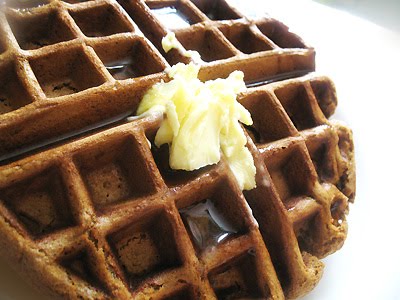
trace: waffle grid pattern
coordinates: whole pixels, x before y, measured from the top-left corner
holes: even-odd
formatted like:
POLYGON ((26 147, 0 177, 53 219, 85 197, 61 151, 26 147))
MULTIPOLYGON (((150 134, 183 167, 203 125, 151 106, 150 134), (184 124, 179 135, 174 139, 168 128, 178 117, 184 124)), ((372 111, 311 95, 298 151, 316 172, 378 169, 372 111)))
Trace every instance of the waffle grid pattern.
POLYGON ((336 94, 331 80, 314 74, 292 79, 314 70, 314 50, 279 22, 268 17, 252 20, 222 0, 213 1, 185 0, 119 0, 65 1, 53 0, 19 1, 8 2, 0 11, 0 158, 16 150, 125 117, 135 111, 144 91, 152 84, 166 78, 164 69, 175 63, 191 61, 181 51, 175 49, 166 54, 161 48, 161 39, 171 29, 185 49, 198 51, 202 57, 200 78, 206 80, 222 77, 237 69, 244 71, 248 90, 238 99, 251 113, 255 126, 244 128, 257 168, 257 188, 242 194, 225 162, 190 173, 173 171, 168 167, 168 148, 157 148, 151 144, 160 121, 156 116, 147 117, 78 139, 23 159, 4 163, 0 168, 0 249, 30 281, 54 297, 101 299, 174 299, 297 298, 312 289, 322 274, 322 264, 319 259, 339 249, 346 238, 348 202, 354 199, 355 186, 353 149, 351 133, 344 125, 328 120, 336 108, 336 94))
POLYGON ((200 2, 182 1, 123 1, 96 0, 83 2, 54 0, 30 2, 33 7, 27 7, 28 2, 16 0, 1 9, 0 18, 0 143, 0 155, 5 156, 22 147, 27 147, 69 134, 88 126, 100 126, 110 119, 135 110, 143 92, 155 82, 166 78, 163 69, 179 61, 188 62, 189 58, 177 50, 165 54, 161 47, 161 39, 170 30, 174 30, 180 43, 188 49, 199 51, 203 59, 200 77, 205 80, 226 76, 235 69, 243 70, 247 83, 264 83, 278 76, 294 76, 314 70, 314 51, 278 21, 268 18, 252 21, 243 16, 224 1, 215 1, 216 5, 204 5, 200 2), (192 25, 177 29, 172 29, 161 22, 162 18, 157 11, 164 8, 173 8, 192 25))
MULTIPOLYGON (((332 83, 326 78, 312 75, 249 89, 241 95, 240 102, 252 113, 254 128, 248 128, 248 146, 254 156, 257 168, 257 188, 242 194, 225 162, 189 174, 170 174, 163 158, 163 152, 150 144, 161 121, 154 116, 143 118, 47 151, 0 168, 1 224, 5 229, 0 240, 13 246, 18 260, 29 261, 24 266, 33 273, 54 293, 69 298, 112 298, 125 299, 136 298, 171 299, 200 298, 206 299, 261 298, 281 299, 298 297, 309 291, 318 281, 322 271, 322 264, 318 259, 338 249, 345 239, 347 227, 345 219, 349 202, 354 198, 354 171, 351 134, 345 126, 327 120, 336 107, 336 97, 332 83), (199 246, 196 233, 185 214, 207 199, 234 229, 226 230, 227 238, 203 248, 199 246), (268 126, 267 122, 274 122, 276 126, 268 126), (255 221, 249 208, 253 209, 255 221)), ((197 223, 197 229, 205 224, 197 223)))
MULTIPOLYGON (((88 288, 85 283, 75 284, 78 294, 99 298, 111 296, 126 300, 132 291, 137 298, 147 294, 159 298, 184 290, 195 298, 199 295, 205 298, 212 295, 210 284, 201 272, 200 263, 208 270, 213 270, 225 263, 235 264, 238 257, 260 269, 257 285, 248 287, 250 295, 257 297, 269 297, 270 289, 276 289, 278 285, 274 276, 274 270, 257 228, 249 213, 243 197, 239 197, 240 192, 234 183, 233 177, 225 172, 226 167, 222 164, 205 176, 189 182, 182 189, 168 188, 161 179, 160 174, 153 174, 157 169, 155 163, 147 165, 143 162, 151 160, 151 153, 144 135, 137 130, 141 123, 114 130, 107 135, 105 144, 97 141, 97 137, 73 144, 64 151, 49 153, 48 158, 40 161, 41 169, 38 174, 29 174, 28 182, 34 177, 48 176, 49 180, 45 186, 35 186, 35 181, 24 195, 17 194, 20 184, 26 185, 26 181, 2 190, 2 198, 6 199, 2 208, 4 215, 10 215, 10 209, 16 216, 16 227, 24 237, 32 240, 55 263, 69 261, 65 265, 71 266, 71 259, 78 257, 82 260, 82 253, 90 253, 89 270, 76 272, 89 283, 95 283, 93 288, 88 288), (223 207, 229 202, 230 210, 226 213, 240 228, 239 237, 219 248, 200 253, 198 257, 180 217, 178 208, 183 208, 213 196, 223 207), (129 194, 125 196, 122 181, 132 178, 142 185, 142 197, 129 194), (86 148, 88 142, 95 152, 85 150, 83 155, 93 155, 99 164, 95 169, 80 164, 80 149, 86 148), (137 174, 118 173, 121 167, 117 157, 105 157, 117 155, 122 152, 124 160, 120 162, 137 174), (71 202, 71 216, 63 216, 62 208, 52 202, 71 202), (48 211, 36 211, 43 208, 35 207, 34 201, 48 201, 48 211), (109 197, 110 205, 101 205, 95 201, 100 193, 105 198, 109 197), (126 198, 127 203, 109 207, 114 203, 126 198), (135 265, 140 258, 147 260, 151 256, 150 261, 144 261, 142 265, 135 265), (90 177, 96 178, 99 186, 94 187, 90 177), (145 277, 152 275, 153 269, 157 271, 153 280, 145 277), (103 163, 109 171, 104 178, 103 163), (112 270, 103 270, 104 262, 112 270), (135 290, 143 281, 147 284, 143 287, 135 290), (55 187, 66 191, 54 191, 55 187), (43 214, 49 215, 42 220, 43 214), (63 194, 65 198, 59 199, 63 194)), ((79 283, 74 272, 67 269, 66 273, 56 272, 62 277, 71 277, 79 283)), ((238 271, 250 272, 249 265, 238 271)))
POLYGON ((272 258, 285 293, 289 298, 298 296, 298 286, 308 290, 316 284, 321 275, 322 265, 316 258, 322 258, 340 248, 344 242, 347 232, 345 216, 348 212, 348 203, 354 200, 355 185, 353 151, 350 131, 342 125, 333 121, 329 122, 327 118, 333 114, 336 104, 335 90, 332 82, 323 76, 304 80, 296 80, 287 85, 280 83, 268 85, 264 89, 257 89, 246 94, 241 102, 252 114, 254 125, 248 132, 255 144, 253 151, 258 169, 257 188, 244 193, 260 226, 260 229, 272 258), (275 211, 270 215, 264 211, 275 211), (272 122, 280 126, 271 126, 272 122))

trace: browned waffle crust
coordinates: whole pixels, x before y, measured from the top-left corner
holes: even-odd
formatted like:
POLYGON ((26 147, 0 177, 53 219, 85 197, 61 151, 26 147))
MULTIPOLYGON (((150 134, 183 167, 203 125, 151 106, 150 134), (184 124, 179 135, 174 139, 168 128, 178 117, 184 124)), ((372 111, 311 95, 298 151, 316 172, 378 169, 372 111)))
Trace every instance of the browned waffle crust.
POLYGON ((116 125, 21 158, 10 158, 0 166, 0 252, 33 284, 53 297, 95 299, 173 299, 296 298, 313 289, 322 274, 323 266, 319 259, 339 249, 346 238, 348 202, 354 200, 355 180, 352 136, 349 128, 328 119, 335 111, 337 100, 334 86, 328 78, 314 74, 288 79, 314 70, 314 51, 278 21, 268 18, 250 20, 223 1, 99 1, 80 2, 42 1, 43 6, 22 8, 16 1, 2 12, 0 37, 0 156, 10 157, 22 149, 118 119, 135 111, 143 93, 150 85, 167 77, 162 71, 171 64, 190 60, 176 49, 167 55, 161 50, 161 39, 168 30, 158 19, 159 7, 174 7, 192 26, 174 30, 178 39, 186 49, 199 51, 203 59, 200 77, 205 80, 225 76, 235 69, 243 70, 249 88, 238 99, 251 113, 255 125, 246 128, 248 143, 257 167, 257 188, 242 193, 225 161, 190 173, 170 170, 168 166, 168 148, 157 149, 151 142, 161 120, 152 115, 116 125), (125 80, 112 69, 113 62, 127 60, 132 69, 125 80))

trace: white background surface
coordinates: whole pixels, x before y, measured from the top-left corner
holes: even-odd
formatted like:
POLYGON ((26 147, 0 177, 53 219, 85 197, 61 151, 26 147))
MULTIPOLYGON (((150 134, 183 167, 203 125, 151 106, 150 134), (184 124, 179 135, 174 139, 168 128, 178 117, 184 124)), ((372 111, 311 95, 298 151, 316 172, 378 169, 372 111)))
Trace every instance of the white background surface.
MULTIPOLYGON (((283 21, 301 35, 307 43, 313 45, 317 52, 317 72, 331 76, 337 87, 339 103, 335 118, 346 121, 354 131, 357 168, 357 191, 355 204, 350 208, 348 238, 343 248, 325 260, 325 273, 320 283, 312 293, 305 297, 306 300, 367 299, 391 300, 400 299, 400 258, 399 223, 400 199, 398 189, 400 185, 399 132, 400 88, 400 36, 370 23, 349 15, 306 0, 292 1, 263 1, 242 1, 245 7, 259 7, 283 21)), ((0 260, 0 299, 24 299, 37 300, 44 299, 33 291, 14 274, 4 262, 0 260)))
POLYGON ((400 32, 400 0, 313 0, 315 1, 347 11, 351 12, 353 14, 369 20, 384 27, 400 32))

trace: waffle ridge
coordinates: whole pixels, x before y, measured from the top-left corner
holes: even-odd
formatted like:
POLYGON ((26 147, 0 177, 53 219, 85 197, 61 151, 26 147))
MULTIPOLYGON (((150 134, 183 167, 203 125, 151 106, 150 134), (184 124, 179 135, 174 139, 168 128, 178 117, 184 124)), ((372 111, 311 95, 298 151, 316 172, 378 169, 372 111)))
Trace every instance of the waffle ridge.
MULTIPOLYGON (((226 76, 235 69, 244 70, 248 83, 271 79, 278 75, 312 71, 314 67, 314 50, 277 21, 269 18, 252 21, 230 8, 231 14, 216 16, 220 19, 236 16, 234 20, 212 20, 190 1, 120 1, 98 0, 75 3, 51 0, 48 4, 32 8, 15 9, 15 5, 1 10, 1 52, 0 77, 4 83, 0 89, 0 155, 3 157, 22 148, 46 142, 91 126, 100 126, 110 120, 134 111, 145 90, 157 81, 166 79, 165 68, 180 61, 189 62, 189 58, 177 50, 165 54, 161 46, 161 39, 170 29, 162 24, 152 12, 155 8, 172 6, 184 11, 194 23, 190 26, 173 30, 181 44, 189 49, 199 51, 204 60, 200 74, 201 79, 206 80, 226 76), (255 44, 254 49, 247 47, 249 38, 255 44), (8 84, 10 77, 14 85, 8 84)), ((16 0, 12 3, 24 3, 16 0)))
POLYGON ((123 121, 46 148, 29 156, 10 159, 0 165, 0 250, 33 285, 50 296, 71 299, 232 299, 243 298, 272 299, 297 298, 312 290, 322 275, 323 265, 320 259, 338 250, 346 238, 348 205, 355 197, 355 176, 354 153, 351 130, 341 123, 329 120, 337 105, 335 87, 329 78, 314 73, 314 50, 281 23, 271 18, 250 19, 223 0, 213 1, 108 0, 76 1, 37 1, 39 7, 6 7, 1 14, 0 70, 0 106, 0 156, 15 154, 18 149, 42 143, 119 119, 123 121), (186 49, 198 51, 202 57, 200 79, 206 80, 222 77, 237 69, 244 71, 247 90, 239 95, 238 100, 251 114, 255 125, 243 126, 257 170, 255 190, 241 192, 224 158, 217 164, 192 172, 172 171, 168 165, 168 148, 158 149, 152 142, 161 121, 159 116, 149 115, 127 122, 124 118, 135 111, 143 94, 150 85, 167 78, 164 69, 178 62, 191 61, 178 48, 164 54, 160 42, 169 29, 174 31, 178 40, 186 49), (163 19, 163 9, 173 9, 187 25, 171 28, 163 19))

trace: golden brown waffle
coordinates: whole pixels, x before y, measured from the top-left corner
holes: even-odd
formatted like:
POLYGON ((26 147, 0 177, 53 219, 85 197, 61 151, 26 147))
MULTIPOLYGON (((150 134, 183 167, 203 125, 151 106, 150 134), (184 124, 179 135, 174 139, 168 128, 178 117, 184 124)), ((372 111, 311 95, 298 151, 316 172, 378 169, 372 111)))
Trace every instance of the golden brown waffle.
POLYGON ((337 101, 334 86, 329 79, 312 73, 301 77, 314 69, 314 50, 275 19, 250 20, 222 0, 212 1, 79 1, 38 0, 34 2, 10 2, 1 15, 0 66, 0 157, 9 159, 0 166, 0 253, 33 284, 52 297, 95 299, 179 299, 296 298, 310 291, 317 283, 324 268, 319 259, 339 249, 346 238, 348 202, 354 200, 355 180, 352 137, 350 130, 342 124, 328 120, 335 110, 337 101), (190 62, 189 58, 176 49, 165 55, 160 40, 171 29, 186 49, 198 51, 203 59, 200 77, 204 80, 225 76, 236 69, 244 71, 248 90, 240 95, 239 100, 251 113, 255 125, 246 128, 248 143, 257 167, 257 188, 242 193, 225 161, 193 172, 173 171, 168 167, 168 148, 150 146, 161 120, 156 116, 146 116, 127 123, 125 117, 135 111, 145 90, 154 83, 167 77, 162 70, 179 61, 190 62), (121 121, 95 133, 88 133, 24 157, 12 157, 21 150, 64 138, 117 120, 121 121))
POLYGON ((256 22, 249 20, 222 1, 216 1, 212 7, 210 1, 199 2, 198 7, 190 1, 155 1, 121 0, 121 6, 114 1, 100 0, 82 2, 76 1, 40 0, 36 1, 10 0, 9 6, 2 9, 0 22, 0 159, 14 154, 19 151, 117 120, 135 111, 143 93, 148 87, 166 76, 163 71, 166 67, 179 61, 190 61, 180 51, 174 50, 167 54, 161 49, 161 38, 171 29, 161 24, 160 9, 174 8, 192 25, 175 30, 178 40, 188 49, 199 51, 204 61, 200 76, 205 80, 226 76, 235 69, 244 71, 246 82, 251 83, 297 75, 314 70, 314 51, 282 24, 271 18, 260 19, 256 22))
POLYGON ((1 223, 1 248, 3 253, 40 288, 67 298, 99 298, 108 297, 121 299, 152 297, 156 299, 215 298, 227 299, 242 297, 281 299, 284 293, 289 298, 300 296, 311 289, 322 275, 322 264, 318 259, 340 248, 346 235, 345 214, 354 195, 354 170, 351 134, 347 128, 337 123, 328 122, 326 118, 333 112, 336 102, 333 86, 328 79, 312 75, 251 89, 241 95, 240 100, 252 114, 255 128, 247 128, 253 138, 248 141, 257 165, 257 188, 242 194, 225 162, 194 172, 182 172, 169 170, 165 156, 168 150, 149 145, 161 120, 153 116, 145 117, 0 167, 1 223), (255 222, 247 204, 253 209, 255 222))

